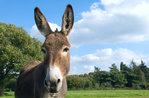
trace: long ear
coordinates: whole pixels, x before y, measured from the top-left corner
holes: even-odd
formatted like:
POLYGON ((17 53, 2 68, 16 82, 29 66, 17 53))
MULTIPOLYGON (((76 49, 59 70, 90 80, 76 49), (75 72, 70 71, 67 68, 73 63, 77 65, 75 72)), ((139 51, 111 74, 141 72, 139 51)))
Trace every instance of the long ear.
POLYGON ((45 17, 42 13, 38 7, 36 7, 34 11, 34 13, 35 21, 39 31, 41 32, 41 34, 45 36, 52 32, 52 31, 45 17))
POLYGON ((62 27, 62 31, 67 37, 70 32, 74 23, 74 15, 72 6, 69 4, 68 4, 66 8, 63 16, 62 27))

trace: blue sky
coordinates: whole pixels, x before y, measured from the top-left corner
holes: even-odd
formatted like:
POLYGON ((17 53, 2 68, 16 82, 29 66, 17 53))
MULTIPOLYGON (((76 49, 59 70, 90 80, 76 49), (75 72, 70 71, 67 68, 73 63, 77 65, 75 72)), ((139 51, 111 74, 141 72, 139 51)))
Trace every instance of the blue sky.
POLYGON ((28 33, 30 35, 42 41, 43 43, 44 39, 37 29, 34 19, 34 9, 37 5, 39 7, 47 19, 52 29, 58 28, 60 30, 62 20, 62 16, 64 12, 66 6, 69 2, 73 6, 75 18, 75 23, 72 31, 69 37, 70 43, 72 44, 71 53, 71 67, 70 74, 77 74, 86 73, 94 71, 94 65, 102 69, 100 70, 108 70, 112 63, 116 63, 118 66, 121 61, 129 65, 130 61, 133 60, 138 63, 142 60, 144 60, 148 66, 149 64, 149 6, 149 0, 132 0, 134 1, 128 0, 58 0, 26 0, 22 1, 18 0, 0 0, 0 22, 8 23, 12 23, 19 27, 23 27, 28 33))
POLYGON ((88 0, 86 3, 85 0, 51 0, 17 0, 1 0, 0 3, 0 12, 1 18, 0 16, 1 22, 9 23, 13 23, 17 25, 18 26, 25 27, 23 28, 29 32, 30 32, 31 27, 35 24, 34 17, 34 9, 37 5, 40 8, 50 22, 57 23, 55 24, 61 25, 61 20, 63 13, 63 12, 65 8, 68 3, 72 4, 74 8, 75 17, 75 21, 77 21, 80 17, 81 12, 89 9, 89 6, 94 2, 99 0, 88 0), (82 9, 79 9, 80 8, 82 9))

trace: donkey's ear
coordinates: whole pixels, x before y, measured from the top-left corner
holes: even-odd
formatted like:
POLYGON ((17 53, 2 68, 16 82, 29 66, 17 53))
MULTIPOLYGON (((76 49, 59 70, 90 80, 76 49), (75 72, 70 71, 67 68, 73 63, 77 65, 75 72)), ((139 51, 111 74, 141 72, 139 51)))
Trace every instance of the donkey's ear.
POLYGON ((41 32, 41 34, 45 36, 52 32, 52 31, 45 17, 42 13, 38 7, 36 7, 34 11, 34 13, 35 21, 39 31, 41 32))
POLYGON ((62 27, 62 31, 67 37, 70 32, 74 23, 74 15, 72 6, 69 4, 68 4, 66 8, 63 16, 62 27))

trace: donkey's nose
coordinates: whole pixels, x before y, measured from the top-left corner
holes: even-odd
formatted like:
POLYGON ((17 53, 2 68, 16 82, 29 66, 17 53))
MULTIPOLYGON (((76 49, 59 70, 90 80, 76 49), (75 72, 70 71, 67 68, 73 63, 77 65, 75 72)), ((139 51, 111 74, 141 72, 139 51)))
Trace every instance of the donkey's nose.
POLYGON ((50 93, 57 93, 57 86, 56 82, 51 82, 50 85, 50 93))
POLYGON ((51 66, 47 68, 47 72, 45 80, 48 82, 49 82, 50 85, 48 85, 48 91, 52 92, 53 93, 58 92, 62 86, 62 83, 63 77, 60 70, 57 66, 51 66))
POLYGON ((57 93, 58 92, 60 88, 59 88, 61 84, 61 79, 57 79, 56 81, 51 81, 50 84, 50 92, 53 93, 57 93))

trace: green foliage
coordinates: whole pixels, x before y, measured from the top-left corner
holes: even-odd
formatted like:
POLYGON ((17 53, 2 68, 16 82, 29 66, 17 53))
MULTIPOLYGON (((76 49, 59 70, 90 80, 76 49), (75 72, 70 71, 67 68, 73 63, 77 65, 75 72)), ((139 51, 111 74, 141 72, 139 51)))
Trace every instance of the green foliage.
POLYGON ((17 82, 16 79, 10 79, 10 83, 9 84, 5 86, 5 91, 15 91, 16 83, 17 82))
MULTIPOLYGON (((96 83, 98 83, 100 87, 111 87, 111 82, 110 73, 105 71, 100 71, 100 69, 96 67, 95 66, 94 77, 95 83, 96 81, 95 85, 96 84, 95 88, 97 88, 98 85, 96 83)), ((98 86, 98 88, 99 88, 99 87, 98 86)))
POLYGON ((144 89, 147 88, 147 83, 145 75, 145 73, 141 70, 140 66, 144 67, 143 66, 142 64, 139 66, 138 66, 134 63, 132 63, 133 67, 134 78, 133 81, 133 88, 139 89, 142 88, 144 89))
POLYGON ((71 75, 73 76, 68 76, 67 78, 68 88, 71 89, 75 89, 84 88, 85 84, 85 80, 82 78, 76 75, 71 75), (75 82, 74 83, 74 81, 75 81, 75 82))
POLYGON ((112 86, 116 88, 120 88, 124 87, 127 81, 126 80, 124 76, 125 75, 121 73, 118 69, 115 64, 112 64, 112 67, 110 67, 110 72, 111 82, 112 86))
MULTIPOLYGON (((0 23, 0 88, 4 88, 9 82, 9 81, 11 78, 15 78, 18 73, 22 67, 30 61, 37 59, 38 60, 42 60, 43 56, 43 55, 40 50, 41 44, 42 43, 35 39, 30 37, 25 30, 21 27, 16 27, 16 26, 12 24, 8 24, 0 23)), ((2 89, 0 89, 0 92, 2 92, 2 89)))
POLYGON ((112 64, 109 72, 107 71, 101 71, 100 68, 96 67, 95 68, 94 72, 88 73, 89 74, 75 75, 67 76, 67 79, 68 89, 123 89, 127 88, 134 89, 149 89, 149 69, 142 60, 141 62, 142 63, 138 65, 133 61, 132 61, 129 66, 125 64, 122 61, 120 64, 120 71, 115 64, 112 64))

